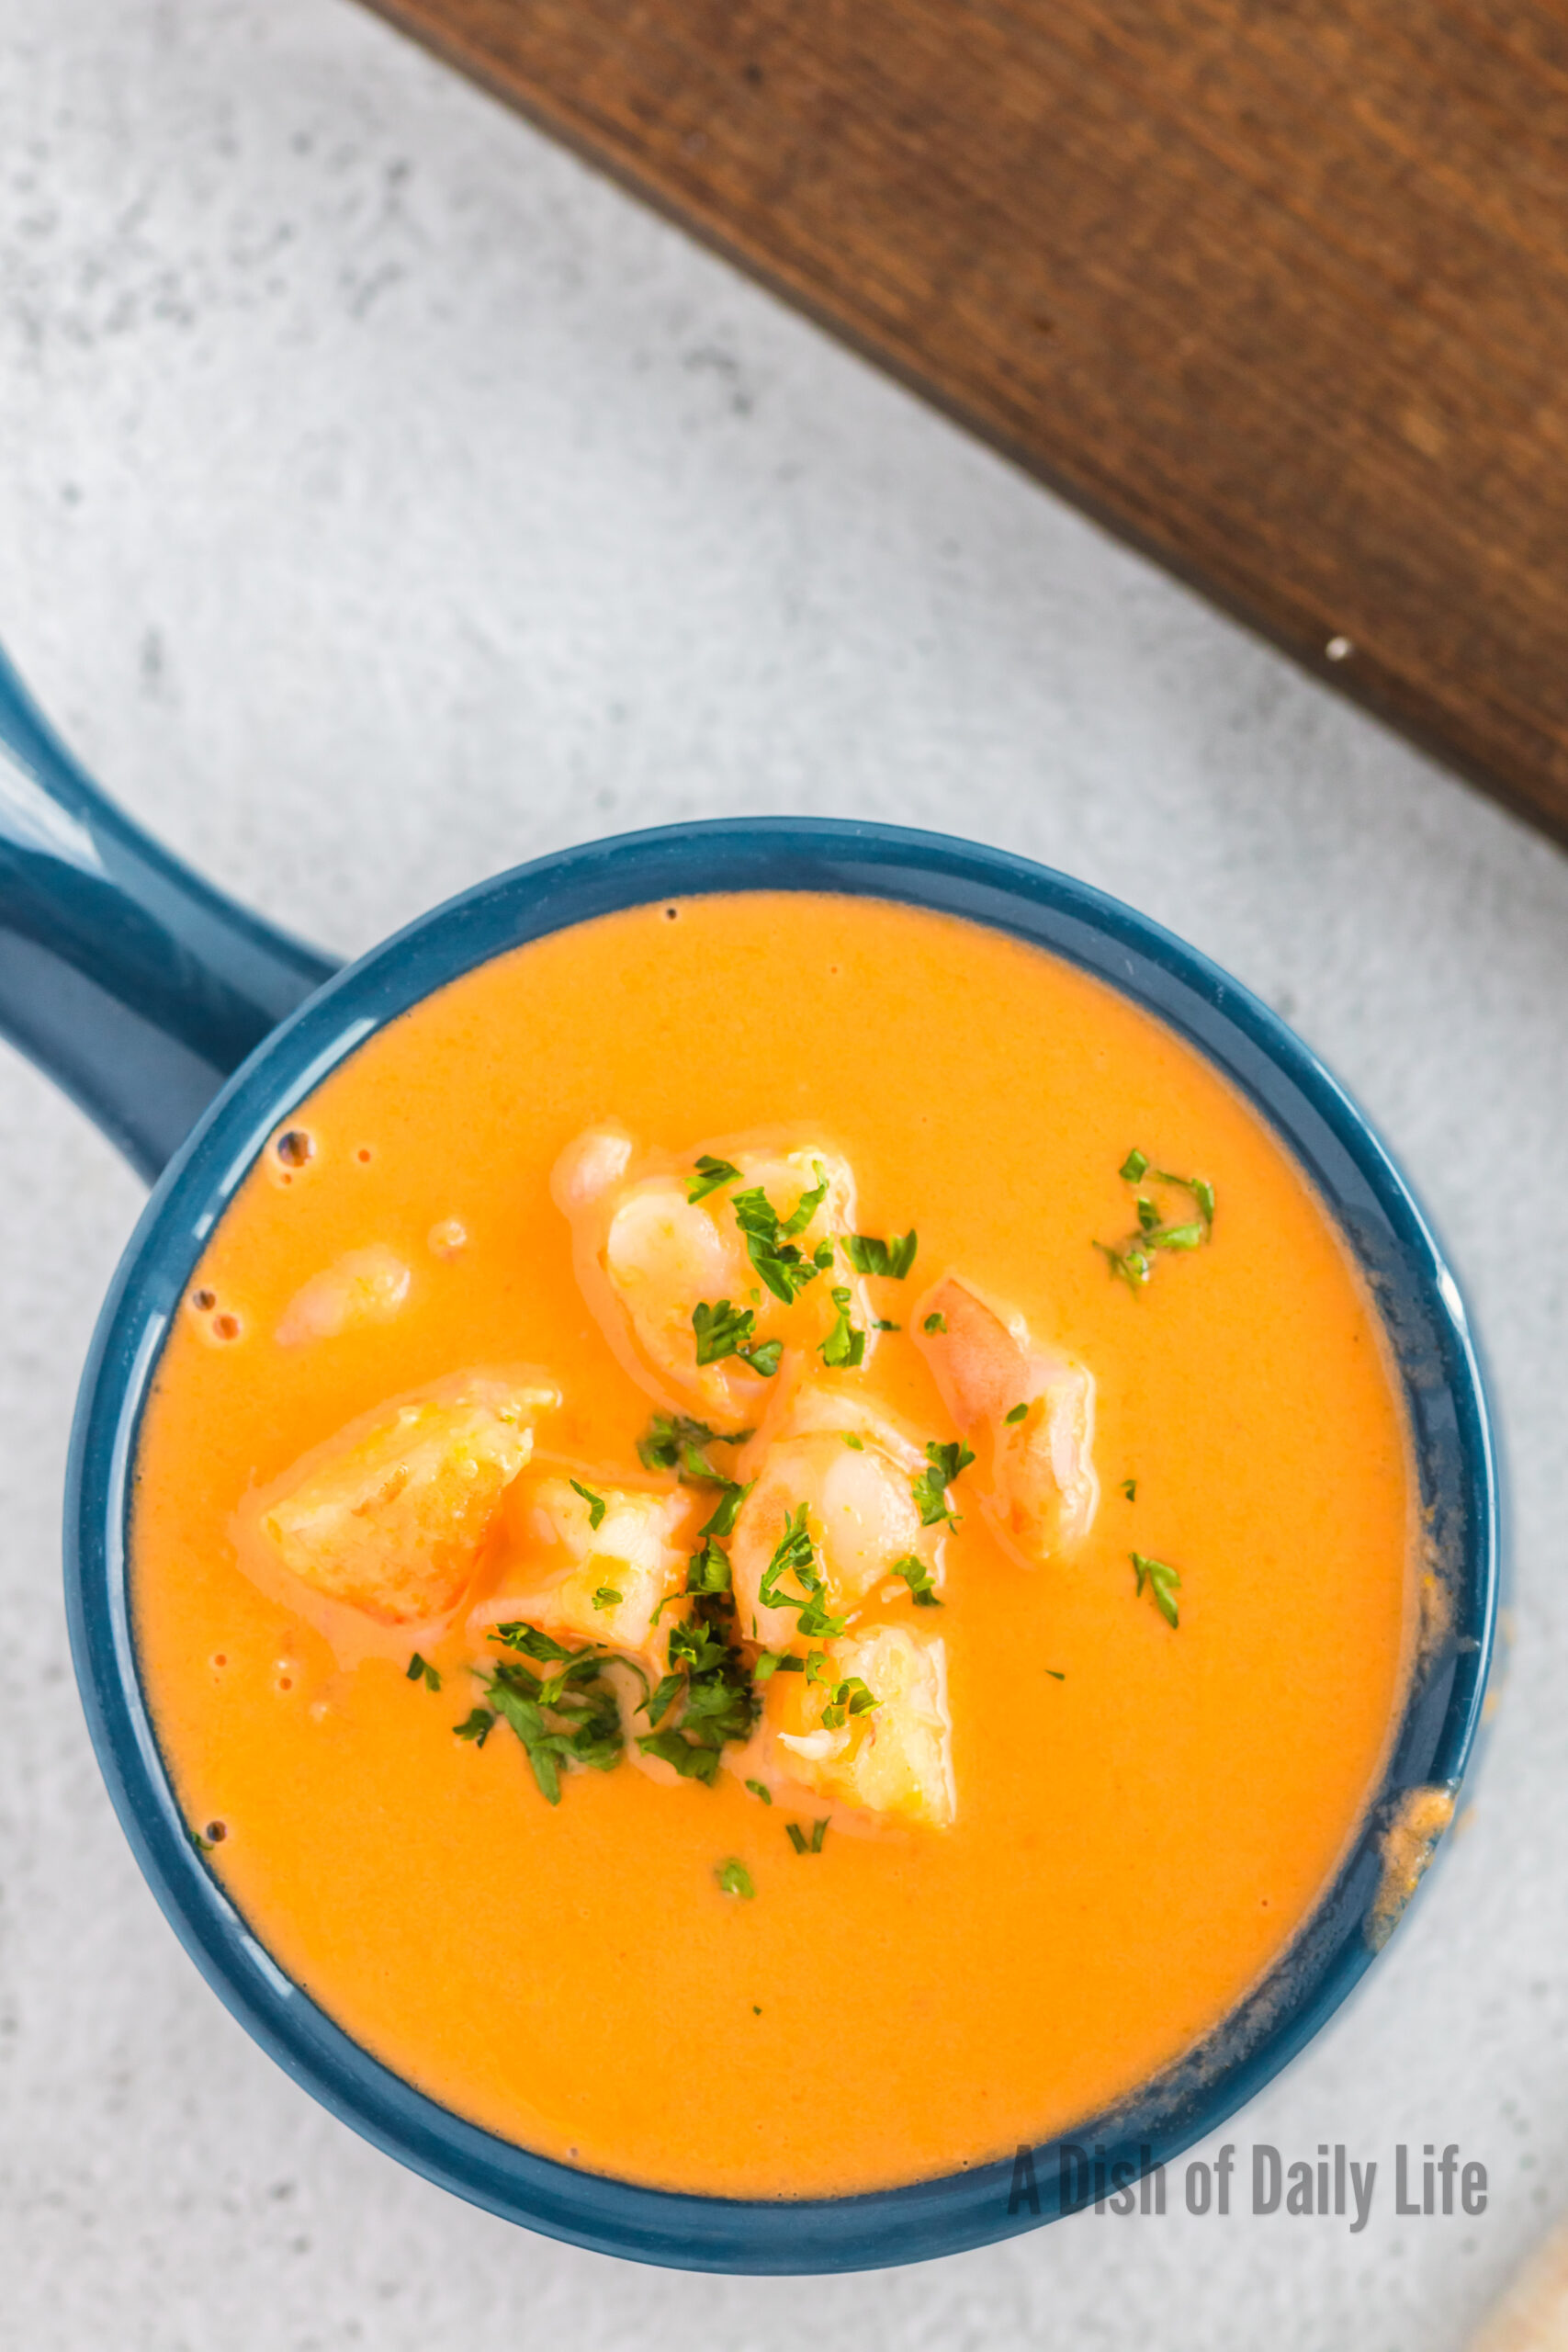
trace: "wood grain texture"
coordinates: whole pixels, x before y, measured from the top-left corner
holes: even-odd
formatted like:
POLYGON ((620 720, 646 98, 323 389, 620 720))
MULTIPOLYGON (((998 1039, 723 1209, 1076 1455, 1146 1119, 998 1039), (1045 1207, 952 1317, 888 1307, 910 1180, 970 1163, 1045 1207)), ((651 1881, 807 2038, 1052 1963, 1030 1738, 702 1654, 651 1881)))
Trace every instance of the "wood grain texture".
POLYGON ((1280 645, 1568 841, 1568 6, 1557 0, 375 0, 384 15, 503 96, 1280 645))

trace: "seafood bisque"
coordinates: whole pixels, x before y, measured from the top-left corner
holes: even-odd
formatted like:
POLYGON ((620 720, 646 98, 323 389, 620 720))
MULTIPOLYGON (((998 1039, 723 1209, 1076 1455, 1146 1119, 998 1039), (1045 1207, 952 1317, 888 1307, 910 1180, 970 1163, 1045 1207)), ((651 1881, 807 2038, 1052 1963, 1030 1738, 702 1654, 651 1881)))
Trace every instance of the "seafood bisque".
POLYGON ((133 1626, 157 1734, 193 1838, 268 1952, 364 2048, 455 2112, 544 2154, 669 2188, 765 2199, 846 2194, 946 2173, 1074 2128, 1193 2048, 1279 1960, 1333 1880, 1376 1792, 1404 1700, 1416 1611, 1414 1479, 1395 1374, 1359 1272, 1292 1157, 1218 1072, 1150 1014, 1047 953, 953 917, 832 895, 736 894, 649 906, 558 933, 474 969, 367 1040, 275 1135, 213 1235, 166 1341, 140 1436, 132 1528, 133 1626))

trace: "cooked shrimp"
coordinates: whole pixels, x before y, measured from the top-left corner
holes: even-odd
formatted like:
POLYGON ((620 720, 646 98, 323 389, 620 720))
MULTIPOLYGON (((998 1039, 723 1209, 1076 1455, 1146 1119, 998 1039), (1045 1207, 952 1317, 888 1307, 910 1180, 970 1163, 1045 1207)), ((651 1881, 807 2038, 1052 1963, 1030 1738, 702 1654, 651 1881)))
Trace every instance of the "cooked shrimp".
MULTIPOLYGON (((820 1608, 834 1620, 852 1620, 874 1596, 881 1604, 910 1600, 915 1591, 932 1597, 942 1580, 941 1530, 922 1528, 912 1483, 926 1465, 921 1452, 890 1419, 856 1395, 829 1392, 815 1386, 801 1389, 767 1446, 757 1478, 739 1515, 730 1551, 739 1628, 743 1635, 776 1651, 803 1646, 800 1609, 782 1600, 766 1606, 761 1596, 773 1555, 805 1510, 813 1574, 821 1577, 820 1608)), ((776 1586, 794 1603, 814 1589, 785 1569, 776 1586)))
POLYGON ((551 1177, 554 1197, 572 1225, 577 1270, 585 1298, 628 1372, 665 1406, 694 1408, 716 1423, 753 1425, 818 1350, 824 1366, 858 1364, 870 1355, 876 1335, 863 1287, 835 1244, 854 1224, 854 1186, 849 1165, 824 1148, 730 1147, 632 1172, 632 1144, 614 1130, 592 1130, 568 1148, 551 1177))
POLYGON ((359 1612, 380 1625, 424 1624, 450 1614, 471 1580, 508 1487, 531 1456, 533 1415, 559 1400, 554 1387, 472 1374, 367 1417, 310 1454, 240 1515, 241 1556, 256 1550, 321 1600, 359 1612))
POLYGON ((955 1809, 944 1643, 903 1626, 880 1624, 828 1644, 828 1671, 816 1680, 803 1674, 776 1673, 766 1688, 764 1732, 773 1773, 845 1804, 939 1828, 951 1826, 955 1809))
POLYGON ((695 1521, 705 1513, 690 1489, 637 1490, 610 1484, 586 1469, 578 1474, 550 1471, 529 1475, 508 1502, 508 1557, 501 1577, 506 1589, 470 1613, 469 1630, 479 1633, 498 1623, 523 1621, 558 1637, 593 1642, 644 1659, 661 1672, 668 1621, 653 1622, 662 1604, 684 1589, 695 1521))
POLYGON ((277 1326, 275 1338, 281 1346, 297 1346, 336 1336, 343 1331, 389 1320, 402 1307, 411 1288, 412 1270, 388 1246, 378 1243, 347 1252, 309 1280, 293 1295, 277 1326))
POLYGON ((1033 1566, 1079 1542, 1092 1523, 1100 1494, 1092 1460, 1094 1384, 1090 1373, 1055 1349, 1033 1340, 1021 1317, 1005 1315, 958 1279, 948 1276, 920 1300, 909 1325, 959 1430, 976 1444, 981 1508, 999 1543, 1023 1566, 1033 1566))

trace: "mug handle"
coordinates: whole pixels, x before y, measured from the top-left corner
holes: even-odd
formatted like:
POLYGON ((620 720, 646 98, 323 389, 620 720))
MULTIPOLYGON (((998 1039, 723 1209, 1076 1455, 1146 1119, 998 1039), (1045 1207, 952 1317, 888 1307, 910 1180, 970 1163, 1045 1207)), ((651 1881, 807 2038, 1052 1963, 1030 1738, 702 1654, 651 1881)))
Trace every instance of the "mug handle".
POLYGON ((225 1080, 279 1022, 337 968, 331 960, 260 920, 207 884, 119 813, 99 792, 53 733, 0 648, 0 1032, 69 1094, 150 1182, 157 1176, 225 1080))

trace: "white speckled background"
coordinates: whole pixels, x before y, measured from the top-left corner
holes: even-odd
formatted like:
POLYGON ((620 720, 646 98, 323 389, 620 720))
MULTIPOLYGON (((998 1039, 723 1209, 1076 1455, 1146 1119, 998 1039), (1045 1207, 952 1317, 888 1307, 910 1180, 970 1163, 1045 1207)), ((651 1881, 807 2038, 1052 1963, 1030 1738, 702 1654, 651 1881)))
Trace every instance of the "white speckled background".
POLYGON ((1568 2189, 1568 1727, 1562 1187, 1568 1166, 1568 867, 1562 855, 1403 747, 343 0, 7 0, 0 17, 0 635, 80 752, 132 811, 240 894, 345 953, 487 871, 600 831, 683 815, 801 809, 902 819, 1008 844, 1111 888, 1184 933, 1289 1014, 1370 1107, 1447 1232, 1489 1349, 1512 1460, 1520 1642, 1471 1829, 1356 2005, 1230 2133, 1309 2157, 1325 2139, 1382 2165, 1373 2221, 1083 2219, 936 2267, 811 2285, 706 2281, 613 2263, 526 2237, 426 2188, 333 2123, 247 2042, 186 1962, 135 1871, 102 1792, 71 1686, 58 1577, 57 1506, 73 1390, 98 1299, 139 1205, 137 1185, 44 1080, 0 1052, 0 2339, 27 2352, 293 2352, 488 2344, 660 2348, 1167 2346, 1169 2352, 1448 2352, 1568 2189), (1395 2141, 1458 2143, 1490 2166, 1493 2200, 1479 2222, 1393 2219, 1387 2174, 1395 2141))

